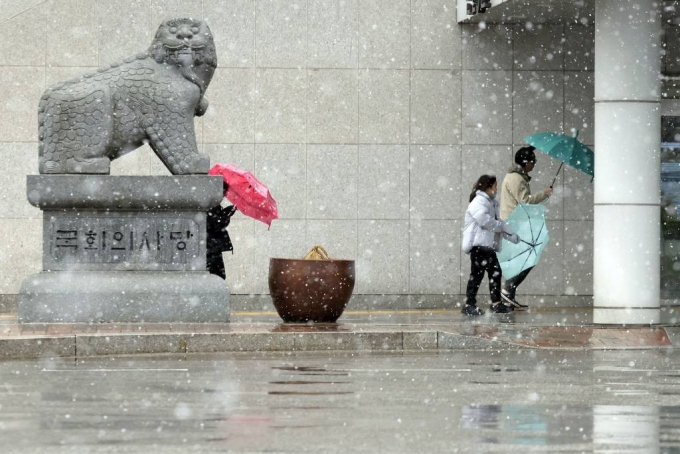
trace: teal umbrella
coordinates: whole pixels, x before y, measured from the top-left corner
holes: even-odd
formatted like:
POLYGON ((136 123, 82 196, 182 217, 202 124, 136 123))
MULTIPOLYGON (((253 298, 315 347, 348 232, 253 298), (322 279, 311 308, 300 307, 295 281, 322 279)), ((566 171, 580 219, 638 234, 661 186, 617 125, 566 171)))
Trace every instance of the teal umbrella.
POLYGON ((541 254, 550 239, 545 220, 545 209, 543 205, 518 204, 506 221, 511 229, 517 233, 521 241, 516 245, 504 239, 502 246, 502 250, 497 254, 504 278, 508 279, 516 276, 525 270, 534 266, 539 262, 541 254))
MULTIPOLYGON (((572 137, 566 135, 548 132, 544 133, 540 133, 524 138, 525 142, 533 146, 542 152, 562 162, 557 173, 558 175, 564 163, 589 175, 594 177, 594 154, 592 150, 578 140, 579 130, 576 134, 572 137)), ((556 175, 552 185, 553 185, 557 176, 556 175)))

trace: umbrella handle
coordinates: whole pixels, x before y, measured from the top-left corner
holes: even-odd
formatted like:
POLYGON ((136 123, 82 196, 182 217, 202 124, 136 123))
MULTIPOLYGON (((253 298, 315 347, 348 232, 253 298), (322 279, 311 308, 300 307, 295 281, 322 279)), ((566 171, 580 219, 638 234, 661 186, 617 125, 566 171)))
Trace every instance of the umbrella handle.
POLYGON ((565 163, 561 162, 560 166, 550 186, 551 190, 552 189, 557 178, 564 164, 565 163))

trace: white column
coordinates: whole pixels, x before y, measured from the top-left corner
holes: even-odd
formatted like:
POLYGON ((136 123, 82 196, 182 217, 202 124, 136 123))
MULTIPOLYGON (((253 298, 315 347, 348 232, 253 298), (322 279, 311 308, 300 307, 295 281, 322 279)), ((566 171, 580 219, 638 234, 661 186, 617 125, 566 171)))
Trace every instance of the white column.
POLYGON ((467 0, 457 0, 457 22, 461 22, 468 18, 467 17, 467 0))
POLYGON ((659 0, 596 0, 595 67, 595 183, 594 254, 594 322, 608 324, 659 323, 660 273, 660 42, 661 29, 659 0))

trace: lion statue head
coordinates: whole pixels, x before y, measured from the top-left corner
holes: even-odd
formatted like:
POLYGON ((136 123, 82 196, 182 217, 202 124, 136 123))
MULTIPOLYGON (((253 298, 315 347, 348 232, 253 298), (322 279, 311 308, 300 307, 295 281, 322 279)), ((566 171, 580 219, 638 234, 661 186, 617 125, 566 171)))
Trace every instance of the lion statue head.
POLYGON ((198 85, 203 94, 208 85, 217 66, 217 57, 212 33, 205 22, 189 18, 179 18, 164 21, 159 27, 149 50, 149 54, 156 62, 178 67, 185 77, 198 85))

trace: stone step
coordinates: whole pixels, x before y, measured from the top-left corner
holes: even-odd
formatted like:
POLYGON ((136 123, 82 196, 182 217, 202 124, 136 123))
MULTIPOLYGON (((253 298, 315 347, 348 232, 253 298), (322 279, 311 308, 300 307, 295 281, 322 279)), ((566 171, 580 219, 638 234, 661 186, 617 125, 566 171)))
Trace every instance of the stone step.
POLYGON ((471 319, 453 311, 350 311, 343 316, 344 322, 336 324, 280 324, 275 312, 234 313, 234 323, 170 324, 156 323, 122 324, 17 324, 14 317, 7 315, 0 316, 0 360, 60 357, 80 357, 145 354, 183 354, 229 352, 279 352, 356 351, 404 353, 412 351, 431 352, 466 349, 503 351, 529 348, 568 349, 644 349, 673 348, 680 345, 680 326, 676 326, 675 310, 664 311, 665 326, 596 326, 588 323, 588 316, 592 317, 592 311, 579 309, 565 310, 534 309, 527 312, 505 315, 492 315, 471 319), (562 320, 562 326, 555 320, 562 320))

